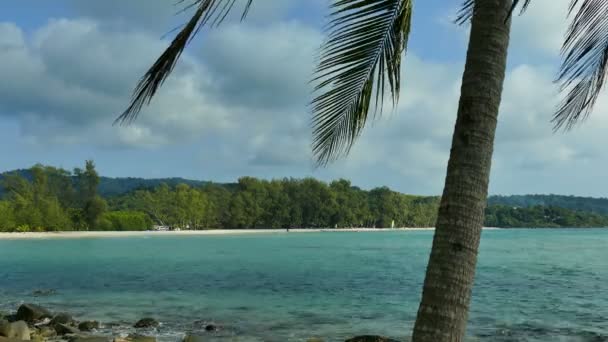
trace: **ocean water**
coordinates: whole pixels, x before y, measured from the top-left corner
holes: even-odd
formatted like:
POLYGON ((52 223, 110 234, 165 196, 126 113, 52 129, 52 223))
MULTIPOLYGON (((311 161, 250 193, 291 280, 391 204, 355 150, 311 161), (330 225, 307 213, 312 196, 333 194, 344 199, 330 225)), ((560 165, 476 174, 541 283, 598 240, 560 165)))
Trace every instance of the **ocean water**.
MULTIPOLYGON (((142 332, 157 335, 161 341, 178 341, 185 332, 202 332, 206 323, 221 325, 221 331, 206 334, 210 341, 302 341, 317 336, 329 342, 338 341, 361 334, 380 334, 406 340, 414 321, 433 233, 426 231, 397 232, 346 233, 342 232, 180 237, 141 237, 29 240, 0 240, 0 310, 14 310, 21 302, 36 302, 53 310, 70 312, 77 319, 96 319, 105 323, 104 333, 128 333, 137 319, 147 316, 156 317, 162 324, 158 330, 142 332), (55 289, 57 294, 35 297, 33 292, 40 289, 55 289)), ((476 282, 473 295, 468 333, 470 341, 608 341, 608 230, 487 230, 483 232, 476 282)))

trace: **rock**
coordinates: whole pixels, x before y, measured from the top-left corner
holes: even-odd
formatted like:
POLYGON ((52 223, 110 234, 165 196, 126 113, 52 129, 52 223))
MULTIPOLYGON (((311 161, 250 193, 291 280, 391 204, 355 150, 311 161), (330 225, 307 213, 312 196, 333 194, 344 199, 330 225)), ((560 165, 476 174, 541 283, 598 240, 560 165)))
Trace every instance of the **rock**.
POLYGON ((57 291, 54 289, 40 289, 32 292, 32 295, 35 297, 45 296, 49 296, 57 294, 57 291))
POLYGON ((205 326, 205 331, 210 332, 217 331, 218 329, 219 328, 215 325, 213 324, 209 324, 205 326))
POLYGON ((0 337, 0 342, 23 342, 23 340, 13 338, 9 338, 1 336, 0 337))
POLYGON ((101 336, 88 336, 76 335, 69 338, 68 339, 69 342, 111 342, 113 338, 101 336))
POLYGON ((16 319, 25 321, 29 323, 32 323, 42 319, 52 317, 51 312, 37 305, 33 304, 24 304, 19 307, 16 315, 16 319))
POLYGON ((54 325, 53 326, 58 335, 75 334, 79 333, 80 331, 76 328, 65 324, 59 323, 58 323, 54 325))
POLYGON ((307 341, 305 342, 324 342, 324 340, 323 339, 314 337, 315 338, 311 338, 307 339, 307 341))
POLYGON ((156 342, 156 337, 144 336, 145 335, 135 334, 129 334, 126 339, 127 341, 132 342, 156 342))
POLYGON ((159 326, 159 322, 152 318, 144 318, 135 323, 134 327, 137 328, 146 328, 157 327, 159 326))
POLYGON ((385 337, 378 336, 372 335, 364 335, 362 336, 358 336, 347 340, 344 342, 399 342, 399 341, 385 337))
POLYGON ((2 321, 0 324, 0 335, 9 338, 13 338, 21 340, 30 340, 30 331, 28 326, 25 321, 19 321, 11 323, 7 321, 2 321))
POLYGON ((0 319, 1 320, 5 320, 9 322, 15 322, 19 320, 16 318, 16 314, 8 314, 10 315, 5 315, 3 319, 0 319))
POLYGON ((82 331, 88 332, 93 330, 95 329, 99 329, 100 327, 100 323, 97 321, 83 321, 78 325, 78 329, 82 331))
POLYGON ((202 336, 190 334, 186 334, 182 342, 205 342, 208 340, 202 336))
POLYGON ((48 339, 57 336, 57 332, 52 327, 48 326, 43 326, 35 330, 32 334, 32 336, 39 336, 43 339, 48 339))
POLYGON ((0 319, 0 336, 2 336, 6 337, 6 330, 10 329, 9 328, 10 322, 6 321, 8 320, 0 319))
POLYGON ((50 322, 51 325, 60 324, 72 325, 74 322, 72 316, 66 313, 60 313, 56 315, 55 315, 51 321, 50 322))

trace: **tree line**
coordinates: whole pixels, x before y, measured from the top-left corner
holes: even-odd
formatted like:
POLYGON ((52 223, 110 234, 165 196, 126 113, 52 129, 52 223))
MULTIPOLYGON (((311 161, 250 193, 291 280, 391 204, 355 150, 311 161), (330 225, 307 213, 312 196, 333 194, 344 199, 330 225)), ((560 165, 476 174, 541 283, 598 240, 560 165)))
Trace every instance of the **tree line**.
MULTIPOLYGON (((146 230, 158 225, 185 229, 293 228, 422 227, 435 226, 440 197, 418 196, 403 194, 382 186, 368 191, 354 186, 347 180, 341 179, 327 183, 312 178, 264 180, 244 176, 235 184, 202 183, 198 186, 161 184, 153 188, 142 188, 120 195, 103 198, 98 193, 100 178, 92 161, 86 161, 84 169, 76 168, 71 172, 50 166, 34 165, 28 173, 8 173, 0 181, 5 193, 0 203, 0 231, 118 230, 146 230)), ((536 206, 525 208, 502 205, 491 205, 486 209, 485 226, 497 227, 608 227, 608 215, 551 206, 536 206)))
POLYGON ((50 166, 36 165, 31 168, 27 178, 18 173, 5 174, 0 185, 4 188, 4 195, 0 203, 0 231, 18 232, 39 231, 106 230, 144 230, 151 226, 151 222, 145 214, 138 212, 109 211, 107 201, 97 194, 99 183, 99 176, 95 168, 94 161, 85 161, 85 169, 75 168, 72 172, 50 166))

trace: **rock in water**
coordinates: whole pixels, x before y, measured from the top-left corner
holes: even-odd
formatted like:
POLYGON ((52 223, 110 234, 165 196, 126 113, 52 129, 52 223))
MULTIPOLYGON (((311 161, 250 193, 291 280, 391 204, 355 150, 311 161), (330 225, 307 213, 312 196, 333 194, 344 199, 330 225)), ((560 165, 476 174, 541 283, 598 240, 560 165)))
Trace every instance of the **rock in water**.
POLYGON ((32 323, 42 319, 52 317, 51 312, 37 305, 33 304, 24 304, 19 307, 16 315, 16 319, 25 321, 29 323, 32 323))
POLYGON ((58 323, 54 325, 54 328, 58 335, 75 334, 79 333, 80 331, 76 328, 65 324, 59 323, 58 323))
POLYGON ((126 339, 129 342, 156 342, 156 337, 144 336, 145 335, 135 334, 129 334, 126 339))
POLYGON ((68 339, 69 342, 111 342, 113 338, 101 336, 81 336, 77 335, 69 338, 68 339))
POLYGON ((36 297, 43 296, 49 296, 57 294, 57 291, 54 289, 40 289, 32 292, 32 295, 36 297))
POLYGON ((43 326, 39 328, 31 335, 36 336, 40 336, 43 340, 51 338, 57 336, 56 330, 49 326, 43 326))
POLYGON ((159 326, 159 322, 152 318, 144 318, 135 323, 134 327, 137 328, 146 328, 157 327, 159 326))
POLYGON ((60 324, 72 325, 74 322, 72 316, 66 313, 60 313, 56 315, 55 315, 51 321, 50 322, 51 325, 60 324))
POLYGON ((358 336, 347 340, 344 342, 399 342, 399 341, 385 337, 372 335, 364 335, 362 336, 358 336))
POLYGON ((28 326, 25 321, 19 321, 11 323, 7 321, 2 321, 0 324, 0 334, 8 338, 12 338, 22 340, 30 340, 30 331, 28 326))
POLYGON ((18 339, 14 338, 10 338, 2 336, 0 336, 0 342, 23 342, 23 340, 18 339))
POLYGON ((324 340, 320 338, 310 338, 305 342, 324 342, 324 340))
POLYGON ((99 329, 100 327, 100 323, 97 321, 83 321, 78 325, 78 329, 82 331, 88 332, 93 330, 95 329, 99 329))

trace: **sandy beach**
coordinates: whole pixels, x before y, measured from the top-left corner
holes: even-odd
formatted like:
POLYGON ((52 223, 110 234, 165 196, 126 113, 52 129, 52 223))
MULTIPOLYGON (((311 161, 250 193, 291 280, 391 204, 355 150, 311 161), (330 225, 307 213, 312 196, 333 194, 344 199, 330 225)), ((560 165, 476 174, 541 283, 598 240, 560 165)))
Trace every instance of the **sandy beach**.
MULTIPOLYGON (((83 231, 49 232, 4 233, 0 233, 0 239, 36 239, 59 238, 96 238, 119 237, 135 237, 158 236, 188 236, 211 235, 227 235, 250 234, 274 234, 297 233, 334 232, 377 232, 400 231, 422 231, 435 230, 430 227, 428 228, 354 228, 332 229, 290 229, 288 233, 285 229, 240 229, 224 230, 220 229, 214 230, 199 230, 195 231, 191 230, 173 231, 83 231)), ((500 229, 498 228, 483 228, 486 229, 500 229)))
MULTIPOLYGON (((285 229, 233 229, 227 230, 221 229, 213 230, 192 230, 170 231, 82 231, 48 232, 5 233, 0 233, 0 239, 34 239, 57 238, 90 238, 113 237, 132 237, 155 236, 187 236, 210 235, 227 235, 250 234, 283 234, 288 233, 285 229)), ((290 229, 289 233, 304 233, 327 232, 375 232, 398 231, 409 231, 434 230, 434 228, 396 228, 392 229, 388 228, 384 229, 365 228, 347 229, 290 229)))

